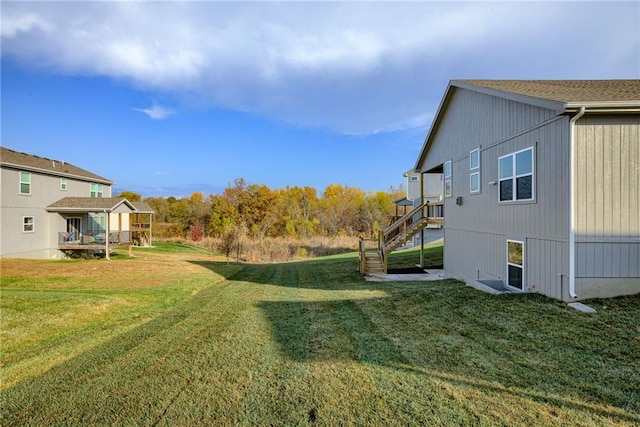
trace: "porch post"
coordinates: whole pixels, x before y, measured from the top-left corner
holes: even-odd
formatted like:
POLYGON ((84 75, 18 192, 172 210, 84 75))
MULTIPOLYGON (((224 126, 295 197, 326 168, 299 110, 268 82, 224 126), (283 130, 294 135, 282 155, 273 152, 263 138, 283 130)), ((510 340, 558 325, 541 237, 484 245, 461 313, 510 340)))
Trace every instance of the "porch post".
POLYGON ((109 241, 110 221, 110 216, 105 209, 106 221, 105 252, 105 256, 107 260, 110 260, 109 251, 109 241))

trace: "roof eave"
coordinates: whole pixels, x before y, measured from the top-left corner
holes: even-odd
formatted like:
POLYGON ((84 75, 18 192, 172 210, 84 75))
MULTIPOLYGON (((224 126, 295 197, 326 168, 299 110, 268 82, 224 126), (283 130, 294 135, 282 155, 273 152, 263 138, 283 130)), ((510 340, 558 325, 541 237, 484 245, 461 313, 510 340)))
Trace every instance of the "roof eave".
POLYGON ((62 172, 60 172, 19 164, 4 162, 0 162, 0 165, 11 168, 16 169, 27 171, 36 172, 48 175, 60 177, 71 178, 80 180, 88 182, 92 182, 104 184, 112 186, 114 182, 104 178, 98 176, 94 177, 85 176, 62 172))
POLYGON ((584 107, 588 113, 635 113, 640 112, 640 100, 636 101, 604 101, 582 102, 567 102, 565 105, 565 111, 570 112, 574 112, 584 107))
POLYGON ((509 91, 471 84, 457 80, 453 80, 452 84, 457 87, 467 89, 472 91, 526 104, 557 111, 559 113, 563 112, 566 106, 565 102, 514 93, 509 91))

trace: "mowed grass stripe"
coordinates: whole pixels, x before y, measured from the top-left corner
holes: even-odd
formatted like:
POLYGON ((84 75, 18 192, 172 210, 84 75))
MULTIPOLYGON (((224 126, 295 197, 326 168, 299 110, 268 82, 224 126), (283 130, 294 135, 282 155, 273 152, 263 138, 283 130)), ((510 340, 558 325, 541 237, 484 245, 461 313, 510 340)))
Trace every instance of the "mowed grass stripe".
MULTIPOLYGON (((80 422, 107 421, 112 415, 117 419, 127 413, 141 413, 151 417, 157 413, 152 408, 162 407, 163 398, 167 396, 166 392, 190 376, 191 365, 188 360, 200 345, 213 337, 217 340, 224 338, 225 332, 235 330, 229 326, 235 321, 233 305, 246 305, 246 300, 237 295, 242 292, 240 288, 224 283, 206 289, 186 302, 142 326, 137 328, 46 373, 35 381, 29 381, 5 393, 3 407, 19 418, 36 421, 44 415, 43 406, 52 411, 50 419, 56 419, 57 415, 64 414, 64 418, 80 422), (146 401, 149 409, 135 408, 136 402, 146 401), (151 389, 155 395, 148 394, 151 389)), ((145 415, 139 420, 128 420, 134 422, 145 420, 145 415)))

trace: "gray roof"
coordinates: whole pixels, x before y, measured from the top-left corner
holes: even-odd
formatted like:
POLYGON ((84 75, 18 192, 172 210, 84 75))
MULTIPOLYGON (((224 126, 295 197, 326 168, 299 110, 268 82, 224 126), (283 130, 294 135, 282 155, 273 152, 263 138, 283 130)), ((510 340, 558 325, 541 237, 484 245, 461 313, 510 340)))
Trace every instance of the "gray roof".
POLYGON ((63 161, 55 160, 15 151, 4 147, 0 147, 0 165, 5 166, 49 174, 57 176, 75 178, 110 185, 114 183, 103 177, 63 161))
POLYGON ((105 211, 109 212, 114 210, 123 203, 128 205, 132 211, 136 211, 135 206, 125 198, 115 197, 108 198, 94 197, 65 197, 46 207, 47 211, 71 211, 94 212, 101 212, 105 211))
POLYGON ((640 80, 633 80, 451 80, 441 101, 420 153, 414 167, 416 171, 425 156, 432 137, 438 127, 452 93, 459 88, 473 91, 555 110, 560 114, 578 111, 580 107, 590 108, 589 112, 629 112, 638 113, 640 109, 640 80))
POLYGON ((135 207, 135 211, 138 213, 155 213, 155 212, 152 207, 145 202, 141 201, 137 202, 131 202, 131 204, 135 207))
POLYGON ((622 103, 640 104, 640 80, 453 80, 451 84, 463 86, 468 85, 495 90, 507 93, 548 100, 568 104, 622 103))

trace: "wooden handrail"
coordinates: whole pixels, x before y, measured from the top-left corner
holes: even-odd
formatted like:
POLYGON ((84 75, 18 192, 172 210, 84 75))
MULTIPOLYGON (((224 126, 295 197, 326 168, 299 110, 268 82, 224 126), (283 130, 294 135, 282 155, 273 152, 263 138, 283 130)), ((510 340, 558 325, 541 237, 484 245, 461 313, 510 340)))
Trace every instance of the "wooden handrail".
POLYGON ((408 213, 403 216, 392 224, 383 230, 383 235, 387 235, 402 225, 407 222, 407 220, 411 218, 419 211, 430 204, 427 202, 416 207, 408 213))

